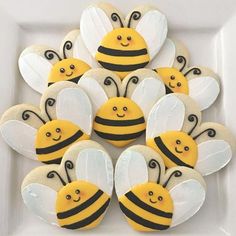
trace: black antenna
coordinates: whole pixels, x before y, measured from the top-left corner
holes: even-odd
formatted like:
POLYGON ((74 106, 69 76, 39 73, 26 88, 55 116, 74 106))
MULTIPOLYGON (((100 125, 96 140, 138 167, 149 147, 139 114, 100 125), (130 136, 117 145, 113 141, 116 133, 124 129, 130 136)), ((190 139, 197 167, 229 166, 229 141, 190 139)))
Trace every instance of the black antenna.
POLYGON ((70 41, 66 41, 63 46, 63 55, 64 59, 67 59, 66 51, 71 50, 73 46, 72 42, 70 41))
POLYGON ((131 13, 128 23, 128 26, 126 27, 130 28, 131 26, 132 20, 139 20, 141 17, 141 13, 139 11, 135 11, 131 13))
POLYGON ((74 168, 74 166, 72 162, 68 160, 65 162, 64 168, 65 166, 66 176, 67 174, 68 183, 71 183, 72 182, 68 172, 68 168, 70 170, 74 168))
POLYGON ((50 60, 54 59, 55 55, 57 57, 60 62, 62 59, 56 51, 52 50, 47 50, 44 52, 44 57, 45 55, 46 59, 50 60))
POLYGON ((59 174, 59 173, 54 170, 52 171, 51 171, 47 174, 47 178, 54 178, 55 177, 55 173, 56 175, 60 180, 62 184, 62 185, 66 186, 66 183, 63 179, 59 174))
POLYGON ((130 77, 130 78, 127 83, 126 86, 124 96, 125 98, 127 95, 130 82, 134 83, 132 84, 137 84, 139 82, 139 78, 137 76, 134 76, 130 77))
POLYGON ((111 19, 115 22, 117 22, 117 19, 119 21, 121 29, 122 28, 124 28, 124 26, 120 17, 117 13, 112 13, 111 15, 111 19))
POLYGON ((22 119, 24 120, 28 120, 30 118, 30 114, 28 113, 31 113, 35 115, 43 124, 46 124, 46 121, 42 118, 35 112, 31 110, 25 110, 22 114, 22 119))
POLYGON ((55 103, 56 101, 56 100, 52 98, 48 98, 45 102, 45 111, 47 115, 49 120, 52 121, 52 119, 48 112, 48 106, 52 107, 55 103))
POLYGON ((199 121, 197 115, 193 114, 191 114, 188 116, 188 120, 191 122, 195 122, 194 126, 192 128, 188 133, 188 135, 191 135, 192 133, 195 129, 199 121))
POLYGON ((185 57, 181 55, 178 55, 180 56, 176 56, 178 57, 176 58, 178 62, 178 63, 183 64, 179 71, 182 72, 186 65, 187 61, 185 57))
POLYGON ((161 183, 160 182, 161 172, 161 168, 160 164, 157 160, 153 159, 151 159, 148 164, 148 165, 150 168, 155 169, 157 166, 159 170, 159 172, 157 180, 157 184, 161 183))
POLYGON ((113 82, 116 88, 117 97, 120 97, 120 94, 118 86, 116 82, 112 77, 108 76, 109 77, 106 77, 104 81, 104 85, 110 86, 112 83, 113 82))
POLYGON ((182 176, 182 172, 178 170, 175 171, 171 174, 167 180, 163 185, 163 186, 165 189, 170 180, 173 176, 176 177, 181 177, 182 176))
POLYGON ((209 128, 205 130, 200 133, 194 137, 192 138, 195 140, 203 134, 207 132, 207 135, 212 138, 213 137, 215 137, 216 133, 216 132, 213 128, 209 128))
POLYGON ((202 73, 200 69, 198 68, 192 68, 183 75, 186 76, 190 73, 193 72, 194 75, 200 75, 202 73))

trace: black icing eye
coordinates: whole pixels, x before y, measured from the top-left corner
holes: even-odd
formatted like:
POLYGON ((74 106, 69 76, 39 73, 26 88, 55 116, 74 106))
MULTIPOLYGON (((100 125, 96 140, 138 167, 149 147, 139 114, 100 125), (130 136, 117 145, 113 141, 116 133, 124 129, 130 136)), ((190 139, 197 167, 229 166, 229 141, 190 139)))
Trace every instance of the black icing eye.
POLYGON ((128 36, 127 39, 129 41, 131 41, 132 37, 131 39, 131 36, 128 36))
POLYGON ((121 40, 122 38, 121 34, 120 36, 119 34, 117 37, 118 40, 121 40))
POLYGON ((69 200, 71 199, 71 195, 66 195, 66 199, 69 200))
POLYGON ((123 110, 126 111, 129 109, 127 107, 123 107, 123 110))
POLYGON ((149 196, 153 196, 153 191, 149 191, 148 194, 149 196))
POLYGON ((187 146, 185 146, 184 149, 185 151, 189 151, 189 147, 187 146))
POLYGON ((60 128, 56 128, 56 132, 58 133, 62 131, 61 130, 60 128))
POLYGON ((65 69, 64 68, 60 68, 60 72, 63 73, 65 73, 65 69))
POLYGON ((78 189, 74 192, 77 194, 81 193, 80 192, 80 190, 78 189))
POLYGON ((181 144, 181 141, 180 140, 176 140, 176 144, 181 144))
POLYGON ((175 76, 173 75, 169 78, 172 80, 176 79, 175 78, 175 76))
POLYGON ((181 83, 179 81, 177 84, 178 87, 181 87, 181 83))
POLYGON ((158 196, 158 200, 161 201, 163 200, 163 197, 162 196, 158 196))
POLYGON ((70 70, 71 68, 72 70, 76 68, 75 67, 72 63, 70 66, 70 70))
POLYGON ((50 137, 51 135, 50 131, 49 133, 48 131, 46 134, 47 137, 50 137))
POLYGON ((117 107, 115 105, 113 108, 113 111, 117 111, 117 107))

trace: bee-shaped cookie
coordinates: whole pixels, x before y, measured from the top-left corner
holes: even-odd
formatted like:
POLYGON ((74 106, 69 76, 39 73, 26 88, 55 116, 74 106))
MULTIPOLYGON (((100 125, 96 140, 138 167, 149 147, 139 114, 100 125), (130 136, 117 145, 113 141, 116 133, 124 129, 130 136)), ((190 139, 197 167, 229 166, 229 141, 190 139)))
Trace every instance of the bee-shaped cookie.
POLYGON ((46 88, 56 82, 61 81, 69 81, 77 83, 81 76, 93 66, 96 66, 93 61, 89 53, 83 43, 80 36, 79 30, 72 30, 63 40, 59 52, 47 46, 38 45, 34 45, 27 48, 20 55, 18 63, 21 74, 24 79, 32 88, 42 94, 46 88))
POLYGON ((156 9, 146 6, 142 6, 135 9, 129 13, 126 19, 113 7, 107 4, 100 4, 96 5, 92 5, 83 11, 80 23, 80 27, 82 39, 93 57, 97 60, 102 67, 115 72, 123 79, 129 73, 138 69, 143 68, 154 58, 159 51, 165 41, 167 33, 167 19, 161 12, 156 9))
POLYGON ((36 160, 49 164, 56 163, 60 163, 61 159, 63 155, 70 145, 80 140, 89 139, 92 128, 92 107, 89 99, 85 92, 76 84, 64 81, 65 82, 59 82, 49 87, 42 96, 39 108, 32 105, 22 104, 14 106, 7 110, 2 116, 0 124, 0 131, 3 138, 9 146, 24 156, 36 160))
POLYGON ((153 107, 150 113, 147 121, 146 138, 146 143, 161 155, 167 168, 178 166, 184 166, 197 169, 202 175, 208 175, 217 171, 226 166, 231 159, 235 149, 234 138, 229 130, 222 125, 211 122, 201 123, 201 113, 199 108, 197 105, 189 96, 181 94, 170 94, 161 98, 153 107))
POLYGON ((93 105, 94 121, 93 127, 96 134, 115 146, 122 147, 128 144, 138 138, 145 132, 146 124, 146 120, 149 112, 157 100, 165 94, 165 88, 163 82, 158 77, 154 71, 146 69, 140 69, 130 74, 121 82, 120 78, 114 73, 108 70, 100 68, 91 70, 84 75, 79 82, 79 86, 85 90, 89 96, 93 105))
POLYGON ((197 66, 189 67, 189 54, 187 50, 183 44, 177 40, 167 39, 156 59, 150 66, 156 71, 161 78, 165 84, 167 94, 172 93, 180 93, 187 94, 197 102, 201 110, 206 109, 214 103, 220 92, 220 83, 219 76, 209 69, 209 68, 197 66))
POLYGON ((154 231, 165 230, 171 227, 177 226, 192 217, 201 207, 205 199, 206 189, 204 180, 198 172, 192 169, 185 167, 176 167, 168 169, 165 173, 165 166, 160 156, 153 150, 147 146, 137 145, 125 150, 120 156, 117 162, 115 170, 115 188, 121 210, 124 214, 130 226, 134 229, 140 231, 154 231))
POLYGON ((32 212, 48 223, 59 226, 63 228, 74 230, 79 229, 90 229, 96 227, 102 220, 108 207, 113 188, 113 167, 112 162, 108 154, 100 144, 90 141, 82 141, 71 146, 65 153, 60 165, 48 165, 39 167, 31 171, 25 178, 22 184, 22 196, 25 204, 32 212))

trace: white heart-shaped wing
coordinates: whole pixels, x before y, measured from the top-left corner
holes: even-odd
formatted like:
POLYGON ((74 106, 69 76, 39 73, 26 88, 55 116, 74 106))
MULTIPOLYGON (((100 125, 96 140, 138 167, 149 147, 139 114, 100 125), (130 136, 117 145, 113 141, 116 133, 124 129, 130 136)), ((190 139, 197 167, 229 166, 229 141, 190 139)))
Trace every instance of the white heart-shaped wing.
POLYGON ((146 121, 149 113, 154 104, 163 96, 165 95, 165 88, 164 83, 156 78, 147 78, 142 81, 141 82, 133 92, 131 98, 131 99, 137 103, 142 110, 144 114, 146 121))
POLYGON ((226 166, 231 159, 232 157, 232 150, 230 144, 223 140, 209 140, 198 145, 198 159, 195 168, 198 171, 204 176, 211 174, 217 171, 226 166))
POLYGON ((41 93, 47 88, 48 84, 48 77, 52 68, 52 64, 45 58, 35 53, 22 53, 22 54, 19 59, 18 63, 21 74, 24 79, 29 86, 38 92, 41 93))
POLYGON ((150 10, 143 16, 139 22, 136 27, 137 32, 139 32, 144 39, 146 43, 148 48, 148 52, 151 59, 158 53, 164 43, 166 39, 167 33, 167 20, 164 14, 157 10, 150 10))
POLYGON ((100 8, 96 6, 91 6, 89 7, 83 11, 81 18, 80 25, 81 34, 83 41, 90 52, 95 58, 95 56, 98 48, 104 36, 108 33, 113 30, 113 27, 110 21, 110 20, 104 11, 100 8))
POLYGON ((205 190, 201 183, 196 180, 192 179, 191 179, 180 183, 174 186, 169 192, 172 198, 174 206, 174 210, 173 215, 171 227, 173 227, 178 225, 184 222, 193 216, 194 214, 198 212, 205 200, 206 191, 205 190))
POLYGON ((57 221, 56 210, 56 206, 55 208, 57 196, 57 192, 49 187, 41 184, 35 183, 33 183, 26 186, 22 189, 22 197, 25 204, 33 213, 45 221, 50 223, 54 225, 58 225, 57 221))
POLYGON ((147 165, 145 159, 141 153, 135 151, 129 150, 125 150, 120 156, 116 164, 115 173, 115 187, 117 196, 119 197, 123 195, 136 185, 148 182, 148 172, 147 165))
POLYGON ((0 131, 2 136, 8 145, 10 146, 16 151, 24 156, 25 156, 31 159, 36 159, 35 142, 36 137, 37 133, 37 130, 29 125, 17 120, 11 120, 4 122, 0 127, 0 131))
POLYGON ((113 167, 111 159, 107 153, 102 150, 100 150, 93 148, 87 148, 89 149, 85 149, 80 152, 76 161, 76 175, 78 180, 84 180, 94 184, 109 195, 110 196, 112 195, 113 185, 113 167))
POLYGON ((146 140, 150 138, 152 138, 156 137, 165 132, 170 131, 177 131, 182 129, 183 123, 185 115, 185 106, 183 102, 176 96, 174 94, 170 94, 163 97, 155 104, 150 112, 147 122, 146 135, 146 140))
POLYGON ((61 90, 56 99, 56 108, 57 118, 60 119, 64 120, 68 120, 78 125, 86 134, 90 135, 92 130, 92 121, 93 117, 92 112, 92 106, 88 96, 86 94, 81 88, 67 88, 62 90, 61 90))
POLYGON ((189 88, 189 96, 193 98, 198 104, 201 110, 207 109, 207 108, 213 104, 218 96, 220 91, 220 87, 219 84, 216 79, 213 78, 209 76, 205 76, 207 77, 197 77, 189 80, 189 84, 188 82, 189 88))

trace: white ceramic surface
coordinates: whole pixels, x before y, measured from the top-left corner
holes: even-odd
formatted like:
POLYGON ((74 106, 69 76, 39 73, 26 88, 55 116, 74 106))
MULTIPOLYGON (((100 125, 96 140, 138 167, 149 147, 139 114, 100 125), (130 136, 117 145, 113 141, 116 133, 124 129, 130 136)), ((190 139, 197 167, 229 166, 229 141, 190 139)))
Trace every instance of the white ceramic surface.
MULTIPOLYGON (((210 120, 223 122, 236 134, 236 111, 235 107, 236 95, 236 72, 235 67, 236 43, 236 0, 158 0, 125 0, 113 1, 105 0, 111 2, 125 13, 141 3, 149 3, 156 6, 168 16, 170 36, 175 37, 183 41, 190 50, 192 65, 198 64, 208 66, 221 75, 223 91, 214 106, 204 113, 204 120, 210 120)), ((58 48, 62 37, 71 30, 79 27, 80 16, 83 9, 93 1, 77 0, 42 0, 38 1, 26 0, 0 0, 0 56, 0 114, 10 106, 17 103, 28 102, 38 105, 39 99, 39 94, 35 92, 21 79, 17 65, 17 60, 20 53, 25 47, 34 43, 46 44, 58 48)), ((1 152, 0 163, 0 232, 0 236, 12 235, 16 236, 61 235, 143 235, 132 230, 127 224, 122 214, 119 210, 116 197, 113 197, 112 203, 104 220, 100 226, 92 231, 82 232, 73 232, 60 229, 46 224, 29 212, 23 204, 20 193, 21 182, 26 174, 34 167, 40 164, 22 157, 8 147, 0 137, 0 148, 1 152)), ((207 198, 201 210, 195 216, 185 223, 160 234, 171 236, 177 235, 186 236, 236 236, 235 218, 236 214, 236 188, 236 177, 235 173, 236 163, 235 156, 229 166, 223 170, 206 178, 208 186, 207 198)), ((95 136, 93 137, 105 146, 115 159, 123 149, 114 148, 95 136)), ((134 143, 144 143, 143 137, 134 143)))

